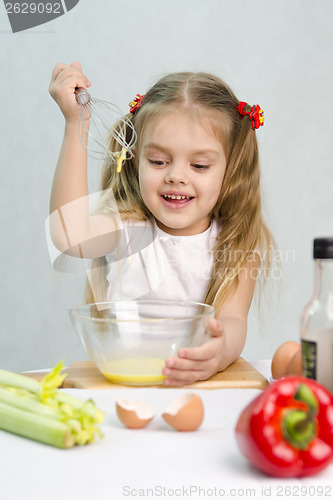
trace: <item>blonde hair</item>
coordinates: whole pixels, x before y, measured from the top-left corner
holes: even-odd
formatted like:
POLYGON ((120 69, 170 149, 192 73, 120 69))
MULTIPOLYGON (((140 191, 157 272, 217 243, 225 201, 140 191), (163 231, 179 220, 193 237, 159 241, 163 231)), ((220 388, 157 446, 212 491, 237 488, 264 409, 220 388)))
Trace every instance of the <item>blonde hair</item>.
MULTIPOLYGON (((227 85, 220 79, 210 74, 182 72, 170 74, 159 80, 145 95, 142 106, 134 115, 127 115, 132 121, 138 137, 134 159, 125 160, 121 173, 117 173, 113 161, 106 163, 102 176, 101 189, 106 190, 115 200, 122 219, 152 220, 153 216, 145 205, 140 192, 136 160, 139 156, 144 134, 153 120, 164 114, 176 111, 191 113, 199 120, 208 116, 211 129, 220 140, 223 146, 227 161, 226 171, 219 197, 211 214, 222 226, 214 251, 215 260, 210 281, 205 298, 205 302, 214 306, 217 312, 222 305, 235 291, 241 272, 252 259, 255 252, 259 252, 262 257, 262 266, 267 271, 271 263, 271 254, 274 241, 262 218, 259 157, 256 134, 248 117, 241 119, 238 110, 239 101, 227 85)), ((100 212, 112 214, 111 206, 106 195, 101 204, 100 212)), ((88 285, 87 301, 94 302, 91 289, 88 285)), ((121 150, 114 139, 111 144, 112 151, 121 150)), ((267 272, 262 274, 267 277, 267 272)))

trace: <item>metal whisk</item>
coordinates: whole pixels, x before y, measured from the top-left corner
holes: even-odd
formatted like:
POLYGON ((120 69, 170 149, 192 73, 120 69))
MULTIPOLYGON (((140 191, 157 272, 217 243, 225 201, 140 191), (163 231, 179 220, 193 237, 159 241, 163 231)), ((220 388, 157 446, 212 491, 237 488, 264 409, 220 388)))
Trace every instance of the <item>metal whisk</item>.
POLYGON ((132 122, 127 116, 122 114, 118 107, 109 102, 93 98, 86 89, 77 88, 76 93, 76 99, 81 108, 80 130, 79 131, 81 142, 87 150, 87 154, 93 158, 104 160, 111 158, 117 166, 117 172, 121 171, 123 160, 130 159, 134 156, 132 149, 135 144, 137 139, 137 135, 132 122), (122 150, 112 151, 111 144, 113 138, 120 146, 122 150), (88 139, 89 145, 83 140, 84 133, 88 134, 88 139), (89 117, 89 127, 87 127, 86 120, 89 117))

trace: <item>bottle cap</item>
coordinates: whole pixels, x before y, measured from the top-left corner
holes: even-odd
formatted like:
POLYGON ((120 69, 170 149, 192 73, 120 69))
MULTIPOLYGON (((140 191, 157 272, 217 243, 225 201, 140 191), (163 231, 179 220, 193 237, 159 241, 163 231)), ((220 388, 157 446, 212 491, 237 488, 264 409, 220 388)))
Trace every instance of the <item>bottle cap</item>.
POLYGON ((313 256, 314 259, 333 259, 333 237, 326 237, 324 238, 318 238, 314 239, 313 256))

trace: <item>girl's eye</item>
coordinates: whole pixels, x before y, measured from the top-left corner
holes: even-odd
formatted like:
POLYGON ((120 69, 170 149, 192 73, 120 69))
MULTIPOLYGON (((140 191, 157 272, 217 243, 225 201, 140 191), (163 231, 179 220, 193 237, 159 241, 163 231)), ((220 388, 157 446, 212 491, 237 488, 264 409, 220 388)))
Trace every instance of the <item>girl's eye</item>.
POLYGON ((157 160, 149 159, 149 162, 154 165, 159 166, 163 166, 167 163, 165 161, 161 160, 157 160))
POLYGON ((209 167, 209 165, 196 164, 192 164, 192 167, 198 170, 208 169, 209 167))

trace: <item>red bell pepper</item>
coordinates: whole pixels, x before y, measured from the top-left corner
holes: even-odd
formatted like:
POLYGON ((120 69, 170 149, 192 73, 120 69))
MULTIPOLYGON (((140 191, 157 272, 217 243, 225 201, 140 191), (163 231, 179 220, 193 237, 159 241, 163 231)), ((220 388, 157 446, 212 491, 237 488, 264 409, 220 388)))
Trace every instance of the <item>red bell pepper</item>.
POLYGON ((242 411, 235 428, 236 438, 240 450, 247 459, 261 470, 270 475, 280 477, 299 477, 317 474, 331 462, 333 455, 333 396, 327 389, 314 380, 298 376, 288 376, 271 384, 242 411))

